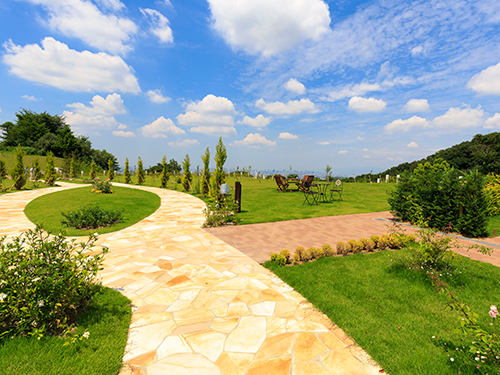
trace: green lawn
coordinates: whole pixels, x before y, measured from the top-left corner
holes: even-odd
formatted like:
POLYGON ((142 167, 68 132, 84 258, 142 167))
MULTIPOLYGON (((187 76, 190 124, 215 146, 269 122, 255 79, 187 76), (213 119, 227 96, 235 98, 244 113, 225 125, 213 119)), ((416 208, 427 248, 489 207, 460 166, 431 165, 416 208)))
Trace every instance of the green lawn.
MULTIPOLYGON (((423 273, 405 269, 395 260, 407 251, 386 251, 370 254, 357 254, 345 257, 322 258, 317 261, 291 267, 278 267, 272 262, 263 264, 295 289, 337 324, 365 350, 391 375, 458 374, 460 361, 451 362, 447 354, 456 358, 455 348, 460 346, 460 339, 450 333, 459 326, 459 313, 443 309, 447 298, 442 294, 436 294, 434 288, 423 273), (447 345, 431 337, 441 337, 447 345)), ((453 266, 456 271, 456 276, 446 278, 461 301, 469 304, 474 312, 480 313, 480 324, 488 329, 494 329, 500 334, 500 325, 490 326, 492 319, 488 316, 489 306, 493 304, 500 305, 500 269, 491 265, 475 261, 459 256, 453 266)), ((474 369, 462 367, 461 374, 474 374, 474 369)))
POLYGON ((44 230, 54 233, 58 233, 64 231, 67 236, 82 236, 97 232, 100 234, 116 231, 127 227, 143 219, 151 214, 159 208, 161 201, 158 195, 146 191, 114 186, 112 194, 96 194, 91 192, 92 187, 85 187, 57 192, 45 195, 30 202, 26 207, 24 211, 27 216, 33 223, 40 224, 44 230), (88 204, 97 204, 104 209, 123 210, 124 216, 124 221, 108 227, 85 231, 64 226, 60 223, 63 218, 61 212, 75 211, 88 204))
POLYGON ((118 374, 122 366, 122 360, 131 318, 131 312, 130 301, 118 292, 108 288, 102 288, 102 293, 95 297, 91 305, 80 317, 77 324, 77 332, 80 336, 86 331, 90 332, 90 337, 64 347, 65 340, 57 337, 44 337, 40 340, 26 337, 0 340, 0 373, 6 375, 28 374, 33 375, 107 375, 118 374))

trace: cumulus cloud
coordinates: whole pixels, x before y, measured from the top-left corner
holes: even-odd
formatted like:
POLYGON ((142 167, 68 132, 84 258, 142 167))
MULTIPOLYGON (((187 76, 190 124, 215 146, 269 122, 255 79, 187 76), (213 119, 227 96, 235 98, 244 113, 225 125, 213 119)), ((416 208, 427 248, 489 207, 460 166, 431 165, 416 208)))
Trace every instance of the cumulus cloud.
POLYGON ((414 129, 422 129, 430 127, 430 123, 425 118, 414 116, 405 120, 399 119, 395 120, 388 124, 384 127, 384 131, 389 134, 404 132, 407 132, 414 129))
POLYGON ((26 80, 43 84, 65 90, 79 92, 104 91, 109 92, 118 91, 130 93, 137 93, 141 91, 131 68, 119 56, 111 56, 105 53, 99 53, 95 54, 88 51, 79 52, 69 49, 67 45, 47 36, 42 42, 42 47, 36 44, 23 46, 14 45, 11 40, 4 44, 6 51, 3 57, 3 62, 10 67, 10 73, 26 80))
POLYGON ((368 99, 356 96, 349 100, 348 108, 356 112, 379 112, 385 109, 386 105, 386 102, 373 98, 368 98, 368 99))
POLYGON ((185 139, 183 140, 179 140, 175 142, 168 142, 169 147, 170 146, 177 147, 185 147, 195 145, 200 143, 196 140, 192 139, 185 139))
POLYGON ((433 125, 440 129, 444 129, 449 131, 475 127, 480 126, 483 122, 483 118, 484 112, 479 104, 476 109, 472 109, 469 105, 464 105, 460 108, 456 107, 454 108, 450 108, 444 115, 437 117, 432 121, 433 125))
POLYGON ((363 158, 370 158, 370 156, 368 155, 363 155, 363 158))
POLYGON ((485 121, 485 124, 484 128, 489 129, 500 129, 500 113, 495 113, 495 114, 493 117, 489 118, 485 121))
POLYGON ((308 99, 294 100, 290 100, 286 103, 280 102, 266 103, 263 98, 256 101, 256 107, 261 109, 269 113, 277 115, 282 115, 299 114, 303 112, 314 113, 318 112, 318 110, 313 102, 308 99))
POLYGON ((349 152, 346 150, 342 150, 337 153, 339 154, 346 154, 349 152))
POLYGON ((231 47, 244 50, 249 53, 268 56, 291 48, 306 40, 318 40, 329 30, 330 18, 328 5, 323 0, 234 0, 230 1, 222 0, 208 0, 212 18, 212 26, 231 47))
POLYGON ((347 85, 335 91, 330 92, 327 99, 329 101, 336 101, 344 98, 358 96, 363 95, 369 92, 378 91, 382 91, 382 86, 378 83, 362 83, 358 84, 353 84, 347 85))
POLYGON ((119 131, 114 131, 111 133, 115 136, 127 138, 135 138, 136 136, 133 132, 129 131, 117 130, 119 131))
POLYGON ((319 141, 321 142, 316 142, 317 144, 322 145, 328 145, 331 143, 327 141, 319 141))
POLYGON ((411 49, 411 54, 414 56, 421 54, 424 51, 424 47, 421 45, 419 45, 411 49))
POLYGON ((129 19, 117 16, 116 11, 124 7, 120 1, 114 0, 99 0, 101 5, 113 11, 108 14, 103 13, 95 4, 90 1, 80 0, 26 0, 34 4, 40 5, 48 12, 48 20, 43 22, 50 30, 58 32, 66 36, 77 38, 89 45, 102 51, 106 51, 116 54, 124 54, 132 49, 129 43, 132 37, 136 34, 138 29, 134 22, 129 19))
POLYGON ((117 127, 120 125, 117 121, 113 116, 96 115, 91 117, 69 111, 63 111, 63 116, 65 117, 65 121, 70 125, 73 131, 77 134, 87 134, 91 133, 96 134, 100 130, 109 130, 117 127))
POLYGON ((407 112, 421 112, 426 111, 429 109, 429 105, 427 99, 410 99, 406 104, 404 108, 407 112))
POLYGON ((150 31, 157 37, 161 43, 169 44, 173 42, 173 34, 172 30, 169 25, 170 23, 168 19, 159 12, 155 10, 146 8, 147 9, 140 9, 140 10, 144 17, 148 19, 151 25, 150 31))
POLYGON ((361 141, 365 139, 367 137, 363 137, 359 136, 356 138, 361 141))
POLYGON ((417 148, 419 147, 417 143, 413 141, 411 142, 407 145, 407 148, 417 148))
POLYGON ((167 119, 161 116, 150 124, 144 126, 140 128, 141 136, 149 138, 167 138, 167 134, 185 134, 185 131, 177 127, 170 118, 167 119))
POLYGON ((26 95, 22 95, 21 98, 31 101, 37 101, 41 100, 41 99, 34 97, 36 96, 30 95, 31 96, 26 95))
POLYGON ((500 63, 487 68, 472 77, 467 84, 467 87, 475 91, 479 94, 486 95, 491 94, 496 95, 500 95, 500 63))
POLYGON ((267 140, 265 137, 260 134, 256 133, 249 133, 243 140, 234 142, 233 145, 238 146, 243 145, 241 146, 260 147, 261 145, 266 146, 275 146, 277 142, 267 140))
POLYGON ((279 139, 296 140, 300 138, 296 135, 292 134, 288 132, 283 132, 279 134, 279 139))
POLYGON ((305 94, 306 90, 305 86, 297 80, 293 78, 292 78, 284 84, 284 88, 289 91, 300 95, 305 94))
POLYGON ((107 96, 106 99, 98 95, 94 96, 90 102, 90 106, 80 103, 67 104, 67 107, 72 108, 73 111, 84 116, 91 117, 99 115, 110 116, 117 114, 122 114, 126 113, 126 109, 124 105, 120 95, 116 93, 107 96))
POLYGON ((239 124, 243 124, 254 127, 259 128, 263 128, 270 124, 271 120, 270 118, 267 118, 260 114, 254 118, 248 117, 250 116, 245 116, 242 121, 238 121, 239 124))
POLYGON ((155 90, 149 90, 147 93, 149 100, 154 103, 159 104, 166 103, 170 101, 171 99, 170 97, 166 97, 162 95, 161 90, 157 89, 155 90))
POLYGON ((234 115, 237 113, 233 103, 228 99, 223 97, 219 97, 209 94, 203 100, 196 102, 192 102, 186 105, 186 113, 177 116, 177 120, 180 125, 191 126, 190 131, 193 132, 214 135, 226 135, 235 134, 234 123, 234 115))

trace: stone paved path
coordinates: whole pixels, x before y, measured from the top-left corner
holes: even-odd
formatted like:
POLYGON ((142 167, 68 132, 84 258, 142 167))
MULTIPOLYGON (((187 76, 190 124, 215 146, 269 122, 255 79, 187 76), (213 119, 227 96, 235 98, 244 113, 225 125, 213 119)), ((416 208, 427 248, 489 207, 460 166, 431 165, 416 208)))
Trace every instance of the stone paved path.
MULTIPOLYGON (((144 187, 133 187, 157 193, 161 198, 161 206, 155 213, 138 223, 121 231, 100 236, 99 244, 109 247, 110 252, 106 257, 101 275, 104 285, 117 288, 133 302, 133 317, 121 375, 193 374, 248 375, 308 374, 365 375, 378 374, 380 369, 368 355, 322 314, 305 301, 303 297, 274 275, 247 256, 201 228, 204 203, 195 197, 175 191, 144 187)), ((0 235, 16 235, 26 229, 34 227, 21 212, 30 199, 55 191, 79 186, 61 183, 63 187, 11 194, 0 196, 0 235)))

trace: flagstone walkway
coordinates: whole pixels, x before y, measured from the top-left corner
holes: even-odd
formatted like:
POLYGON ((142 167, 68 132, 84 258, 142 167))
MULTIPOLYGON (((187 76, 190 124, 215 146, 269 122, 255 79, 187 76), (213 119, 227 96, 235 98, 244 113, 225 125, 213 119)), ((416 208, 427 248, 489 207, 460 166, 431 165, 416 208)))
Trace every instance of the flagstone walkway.
MULTIPOLYGON (((201 228, 204 218, 202 212, 205 203, 195 197, 175 191, 146 187, 128 186, 153 192, 161 197, 161 206, 157 211, 137 224, 120 231, 100 236, 99 244, 108 247, 110 251, 104 262, 104 269, 100 274, 104 285, 118 289, 133 302, 133 313, 128 342, 124 356, 125 365, 120 375, 194 374, 247 375, 311 374, 370 375, 382 372, 379 366, 359 347, 325 316, 305 301, 303 297, 269 271, 236 249, 201 228)), ((0 235, 15 235, 34 226, 23 214, 24 206, 32 199, 51 192, 82 186, 60 182, 61 187, 9 194, 0 196, 0 235)))

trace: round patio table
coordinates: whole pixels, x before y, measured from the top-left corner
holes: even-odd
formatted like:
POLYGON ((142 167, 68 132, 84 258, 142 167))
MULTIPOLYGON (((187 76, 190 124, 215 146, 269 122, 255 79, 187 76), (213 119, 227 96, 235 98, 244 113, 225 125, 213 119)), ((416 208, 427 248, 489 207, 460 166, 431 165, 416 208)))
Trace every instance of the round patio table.
POLYGON ((327 192, 328 188, 330 185, 330 183, 315 183, 310 186, 315 187, 316 187, 319 194, 317 195, 319 195, 322 202, 330 202, 330 200, 328 198, 327 192))

